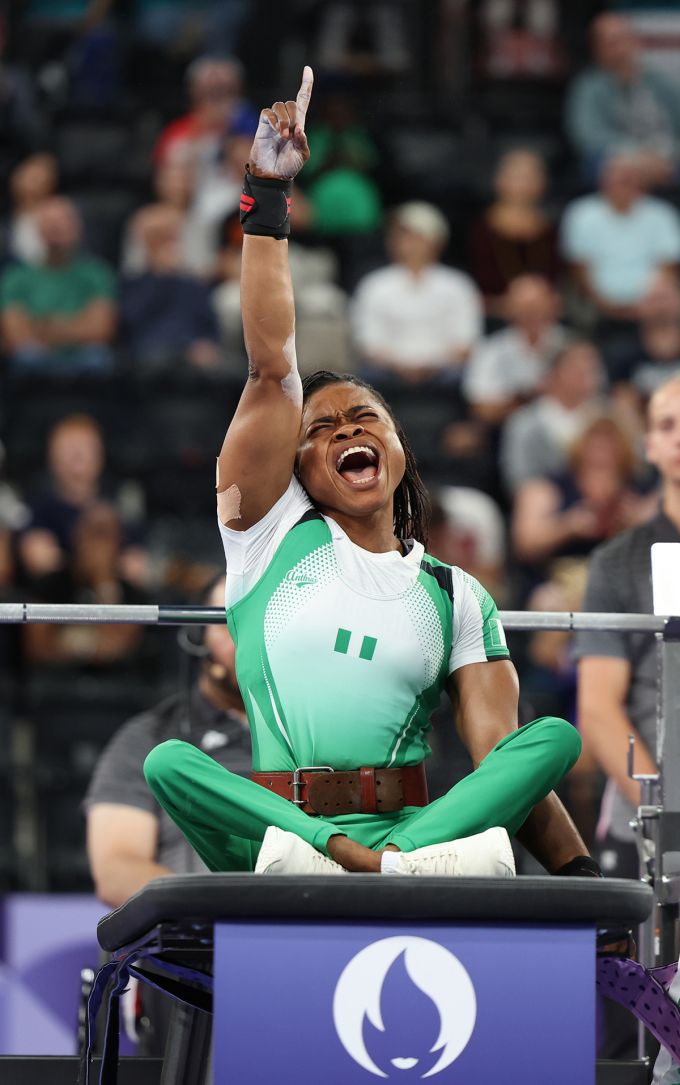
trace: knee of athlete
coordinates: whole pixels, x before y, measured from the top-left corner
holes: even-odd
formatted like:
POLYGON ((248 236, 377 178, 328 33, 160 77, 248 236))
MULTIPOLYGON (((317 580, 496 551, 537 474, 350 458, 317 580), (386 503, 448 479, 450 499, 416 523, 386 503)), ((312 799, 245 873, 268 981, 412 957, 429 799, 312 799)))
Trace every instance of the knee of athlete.
POLYGON ((582 743, 580 735, 574 726, 566 720, 556 717, 545 717, 543 721, 543 727, 550 730, 555 749, 556 755, 567 762, 567 771, 575 764, 581 753, 582 743))
POLYGON ((147 756, 143 765, 144 775, 149 786, 154 793, 160 791, 169 780, 177 771, 178 764, 183 748, 188 744, 174 738, 163 742, 153 748, 147 756))

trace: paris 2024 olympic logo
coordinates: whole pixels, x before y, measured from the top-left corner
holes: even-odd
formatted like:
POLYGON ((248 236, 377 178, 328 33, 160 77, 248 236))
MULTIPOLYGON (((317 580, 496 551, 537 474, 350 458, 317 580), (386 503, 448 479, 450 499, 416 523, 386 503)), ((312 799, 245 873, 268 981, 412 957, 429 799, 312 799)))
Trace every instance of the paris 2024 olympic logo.
POLYGON ((333 1019, 338 1036, 346 1051, 357 1064, 377 1077, 403 1082, 435 1077, 454 1062, 466 1048, 475 1027, 477 1006, 474 988, 466 969, 454 955, 438 943, 417 936, 394 936, 371 943, 352 958, 340 975, 333 999, 333 1019))

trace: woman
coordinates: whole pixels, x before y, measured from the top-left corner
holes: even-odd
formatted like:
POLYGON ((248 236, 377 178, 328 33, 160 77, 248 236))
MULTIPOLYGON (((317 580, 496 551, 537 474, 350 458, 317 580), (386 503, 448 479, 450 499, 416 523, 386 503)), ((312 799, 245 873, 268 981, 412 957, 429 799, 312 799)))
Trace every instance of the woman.
POLYGON ((529 150, 519 149, 506 153, 501 159, 494 177, 496 199, 473 224, 470 241, 470 257, 472 274, 485 299, 488 316, 505 318, 503 303, 506 291, 511 282, 520 275, 537 274, 556 284, 561 270, 558 249, 558 231, 541 207, 547 183, 545 166, 540 156, 529 150))
POLYGON ((407 537, 426 532, 423 492, 410 451, 382 398, 359 380, 318 373, 301 385, 295 360, 293 299, 285 243, 290 182, 309 156, 303 127, 312 87, 312 71, 306 67, 298 98, 263 111, 251 153, 242 202, 244 233, 241 303, 251 373, 220 454, 217 472, 218 515, 228 564, 227 614, 237 649, 237 671, 253 734, 254 780, 244 781, 224 771, 193 747, 173 741, 150 753, 144 768, 151 788, 211 869, 251 869, 279 873, 366 871, 411 874, 510 874, 514 869, 506 831, 517 832, 550 871, 598 872, 552 789, 577 759, 581 742, 569 723, 549 717, 516 730, 517 684, 493 601, 476 581, 424 554, 422 542, 407 537), (457 726, 478 769, 444 796, 427 807, 422 768, 429 714, 445 685, 456 704, 457 726))

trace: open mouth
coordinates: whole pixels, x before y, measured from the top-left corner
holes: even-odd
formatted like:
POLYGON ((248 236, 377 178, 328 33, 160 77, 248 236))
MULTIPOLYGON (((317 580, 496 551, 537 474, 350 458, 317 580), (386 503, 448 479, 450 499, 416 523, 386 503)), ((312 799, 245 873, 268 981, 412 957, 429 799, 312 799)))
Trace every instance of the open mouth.
POLYGON ((379 456, 376 450, 366 445, 356 445, 346 449, 341 453, 336 462, 336 469, 343 479, 352 485, 361 486, 373 481, 378 475, 380 463, 379 456))

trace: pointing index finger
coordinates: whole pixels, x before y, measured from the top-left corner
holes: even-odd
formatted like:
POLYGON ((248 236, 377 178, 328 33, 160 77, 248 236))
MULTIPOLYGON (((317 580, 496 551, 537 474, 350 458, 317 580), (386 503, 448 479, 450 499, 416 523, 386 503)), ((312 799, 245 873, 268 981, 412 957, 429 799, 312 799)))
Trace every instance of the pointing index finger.
POLYGON ((311 96, 314 79, 312 68, 309 66, 304 66, 301 85, 296 98, 296 105, 297 123, 304 132, 306 115, 311 96))

